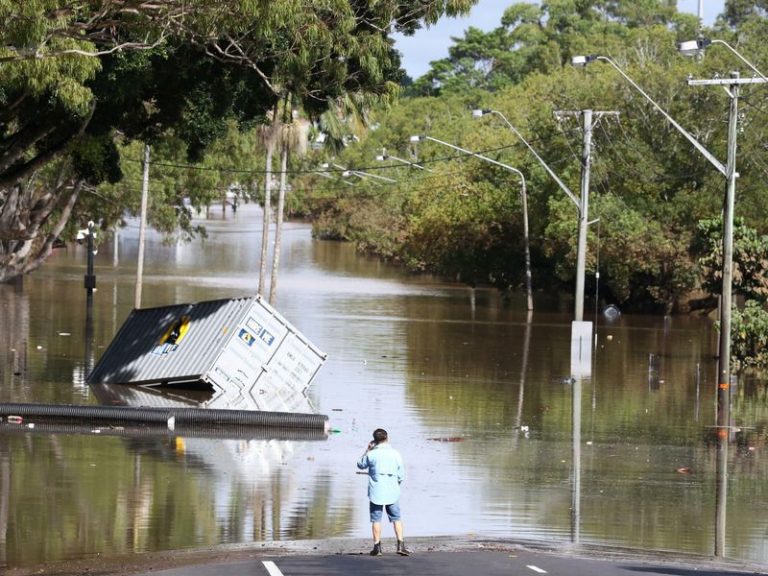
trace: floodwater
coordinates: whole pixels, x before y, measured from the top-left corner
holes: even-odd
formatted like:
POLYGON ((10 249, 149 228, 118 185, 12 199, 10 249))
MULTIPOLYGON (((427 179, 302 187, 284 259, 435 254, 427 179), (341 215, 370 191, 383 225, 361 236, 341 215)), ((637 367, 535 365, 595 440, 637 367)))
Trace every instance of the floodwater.
MULTIPOLYGON (((594 315, 596 336, 590 375, 571 381, 571 305, 540 306, 528 320, 523 298, 506 302, 497 292, 444 283, 359 256, 349 245, 312 240, 307 224, 290 223, 285 231, 276 308, 329 357, 307 393, 315 411, 328 415, 333 432, 327 437, 184 437, 168 434, 123 436, 108 430, 48 430, 4 423, 0 429, 0 566, 235 543, 369 536, 365 478, 354 467, 374 428, 384 427, 405 459, 408 475, 401 500, 407 536, 469 535, 713 554, 717 509, 725 510, 725 556, 768 563, 768 475, 766 435, 768 400, 765 381, 743 379, 734 392, 733 421, 741 430, 732 433, 725 463, 729 475, 724 497, 718 500, 715 413, 716 333, 709 319, 624 315, 612 322, 594 315)), ((138 232, 134 223, 101 246, 95 260, 98 289, 94 295, 92 332, 86 324, 85 247, 60 248, 43 269, 24 279, 23 286, 0 285, 0 401, 98 405, 97 395, 83 381, 133 307, 138 232)), ((207 223, 209 238, 182 245, 167 245, 151 233, 146 253, 142 306, 157 306, 255 294, 258 286, 261 227, 259 209, 244 205, 235 215, 214 213, 207 223)), ((163 401, 198 402, 196 395, 174 392, 163 401)), ((151 403, 158 394, 139 390, 130 397, 151 403)))

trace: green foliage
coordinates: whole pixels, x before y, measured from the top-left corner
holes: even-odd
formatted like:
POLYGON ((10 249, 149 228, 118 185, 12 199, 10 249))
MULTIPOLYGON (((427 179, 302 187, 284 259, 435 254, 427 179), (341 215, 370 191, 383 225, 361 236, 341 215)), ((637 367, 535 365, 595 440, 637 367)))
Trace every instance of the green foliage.
MULTIPOLYGON (((734 222, 733 239, 733 256, 734 266, 732 280, 733 291, 761 304, 768 302, 768 235, 759 235, 756 230, 744 224, 743 218, 736 218, 734 222)), ((723 231, 722 217, 699 221, 692 246, 694 254, 698 256, 698 262, 703 280, 702 287, 712 294, 719 294, 722 287, 723 231)))
MULTIPOLYGON (((62 0, 0 1, 0 65, 0 282, 40 267, 71 217, 99 220, 106 213, 102 226, 110 226, 121 210, 132 208, 133 194, 111 196, 103 210, 93 198, 84 202, 80 191, 119 178, 117 139, 140 140, 162 147, 169 133, 190 160, 202 160, 205 150, 226 133, 231 119, 243 130, 268 121, 268 114, 278 101, 288 97, 313 119, 351 99, 387 102, 396 94, 401 74, 389 31, 410 33, 444 15, 465 13, 476 0, 310 0, 206 0, 124 1, 66 2, 62 0)), ((183 227, 188 224, 189 212, 179 208, 182 195, 205 186, 189 177, 187 190, 170 191, 158 199, 156 211, 164 229, 170 229, 173 219, 183 227)))
POLYGON ((528 75, 557 73, 575 54, 615 53, 615 49, 628 44, 622 41, 627 37, 655 29, 664 30, 673 29, 686 35, 695 34, 697 25, 694 18, 678 15, 673 5, 662 0, 599 2, 576 2, 572 0, 558 0, 539 4, 516 2, 505 11, 500 27, 486 33, 471 27, 450 49, 448 58, 433 62, 429 72, 409 87, 409 95, 435 95, 447 92, 460 92, 472 87, 496 91, 523 80, 528 75))
POLYGON ((731 337, 732 347, 731 352, 735 370, 750 368, 764 369, 768 367, 768 312, 763 304, 754 300, 747 300, 742 310, 734 308, 732 312, 731 337))
POLYGON ((752 17, 756 17, 765 18, 768 13, 768 4, 763 0, 726 0, 725 5, 725 11, 723 15, 724 19, 731 26, 736 28, 752 17))
MULTIPOLYGON (((431 142, 408 145, 409 136, 418 132, 489 156, 523 171, 528 184, 528 206, 534 286, 569 290, 575 279, 577 208, 496 114, 473 122, 468 110, 486 107, 501 112, 577 196, 580 188, 583 123, 578 113, 555 118, 555 111, 594 110, 589 220, 600 220, 589 228, 588 273, 600 272, 600 296, 630 309, 674 311, 702 288, 713 294, 719 293, 719 247, 694 242, 699 221, 711 219, 722 210, 723 177, 642 94, 610 64, 598 61, 581 70, 569 64, 573 55, 608 54, 618 67, 721 162, 726 159, 728 96, 721 89, 685 86, 686 77, 712 77, 738 65, 731 53, 714 45, 697 59, 682 58, 675 45, 699 32, 695 17, 677 13, 672 3, 661 1, 576 2, 561 0, 541 4, 512 3, 497 29, 485 33, 472 28, 454 42, 446 59, 434 63, 430 72, 407 88, 410 95, 385 116, 377 130, 340 153, 338 162, 366 168, 381 148, 432 169, 433 173, 392 166, 386 174, 398 174, 398 183, 388 187, 377 205, 391 207, 394 229, 383 230, 359 214, 348 214, 345 200, 335 203, 330 192, 315 212, 322 215, 324 233, 336 238, 363 239, 367 250, 381 251, 412 266, 476 282, 493 282, 506 286, 520 284, 522 214, 509 191, 520 185, 516 176, 477 160, 459 160, 461 154, 431 142), (712 278, 702 280, 699 258, 707 255, 712 278), (377 244, 376 237, 386 238, 386 249, 377 244), (498 204, 506 191, 506 205, 498 204), (599 110, 618 114, 597 115, 599 110)), ((737 241, 737 289, 750 297, 763 297, 764 258, 761 235, 767 232, 764 148, 760 126, 765 120, 765 87, 749 87, 742 91, 738 154, 739 178, 736 211, 753 232, 737 241)), ((759 67, 768 60, 768 47, 759 39, 768 34, 768 23, 756 3, 734 31, 720 30, 725 40, 736 43, 759 67)))

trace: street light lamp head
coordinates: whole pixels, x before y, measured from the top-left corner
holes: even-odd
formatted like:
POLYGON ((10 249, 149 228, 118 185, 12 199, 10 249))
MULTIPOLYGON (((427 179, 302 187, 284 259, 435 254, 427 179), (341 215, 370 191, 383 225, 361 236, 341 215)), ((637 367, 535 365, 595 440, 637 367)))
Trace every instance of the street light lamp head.
POLYGON ((424 136, 418 135, 413 135, 411 136, 410 137, 410 142, 418 142, 424 139, 424 136))
POLYGON ((472 112, 472 116, 475 118, 479 118, 487 114, 491 113, 491 109, 474 109, 472 112))
POLYGON ((678 51, 682 54, 688 56, 695 56, 701 53, 701 51, 711 44, 712 40, 705 38, 698 38, 694 40, 685 41, 678 43, 678 51))
POLYGON ((383 155, 377 155, 376 158, 377 161, 385 161, 387 158, 387 156, 383 155))
POLYGON ((595 61, 598 57, 594 55, 577 55, 573 56, 571 62, 573 66, 585 66, 589 63, 595 61))

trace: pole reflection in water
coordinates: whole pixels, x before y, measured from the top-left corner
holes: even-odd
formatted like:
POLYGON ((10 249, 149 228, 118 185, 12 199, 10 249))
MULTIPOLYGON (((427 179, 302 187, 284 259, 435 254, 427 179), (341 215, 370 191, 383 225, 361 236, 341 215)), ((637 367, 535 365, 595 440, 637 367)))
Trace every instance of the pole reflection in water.
POLYGON ((8 526, 10 510, 10 488, 11 472, 10 457, 8 447, 4 442, 0 442, 0 566, 7 566, 7 555, 8 526))
POLYGON ((93 349, 94 345, 93 301, 90 292, 86 304, 86 312, 84 336, 84 349, 85 353, 84 360, 84 365, 82 375, 82 382, 84 382, 92 370, 95 362, 93 349))
POLYGON ((572 543, 578 543, 581 539, 580 531, 581 523, 581 423, 582 412, 581 397, 582 381, 583 377, 592 377, 593 351, 593 323, 588 321, 573 321, 571 327, 571 376, 570 380, 572 387, 571 407, 572 439, 571 502, 571 530, 570 535, 572 543))
POLYGON ((572 385, 572 493, 571 516, 571 540, 574 544, 580 542, 580 530, 581 512, 580 508, 581 500, 581 415, 582 411, 581 402, 582 376, 576 376, 572 385))
POLYGON ((522 423, 523 406, 525 386, 528 367, 533 316, 533 311, 529 310, 527 313, 523 345, 521 367, 520 379, 517 404, 517 409, 515 417, 514 426, 515 430, 520 430, 522 423))
POLYGON ((715 492, 716 508, 714 554, 718 557, 724 557, 726 553, 726 531, 727 509, 727 497, 728 475, 727 471, 729 440, 729 428, 722 427, 718 426, 716 429, 717 433, 716 456, 715 492))

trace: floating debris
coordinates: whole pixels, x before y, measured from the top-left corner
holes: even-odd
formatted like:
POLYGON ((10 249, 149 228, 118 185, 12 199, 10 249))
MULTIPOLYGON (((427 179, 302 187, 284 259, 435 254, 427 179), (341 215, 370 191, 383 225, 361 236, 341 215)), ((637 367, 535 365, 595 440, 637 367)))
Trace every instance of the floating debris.
POLYGON ((429 441, 442 442, 449 442, 447 443, 460 442, 465 440, 465 438, 463 437, 456 436, 454 437, 438 437, 428 438, 429 441))

